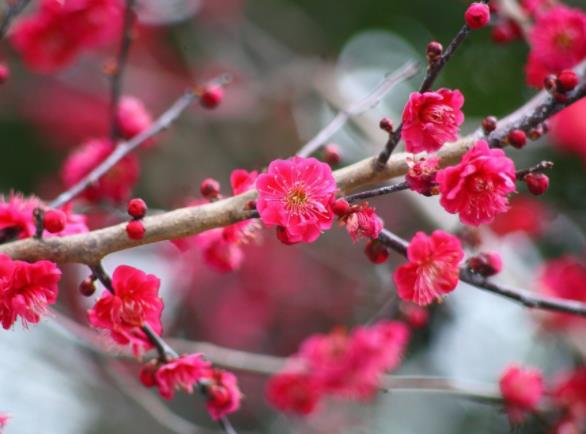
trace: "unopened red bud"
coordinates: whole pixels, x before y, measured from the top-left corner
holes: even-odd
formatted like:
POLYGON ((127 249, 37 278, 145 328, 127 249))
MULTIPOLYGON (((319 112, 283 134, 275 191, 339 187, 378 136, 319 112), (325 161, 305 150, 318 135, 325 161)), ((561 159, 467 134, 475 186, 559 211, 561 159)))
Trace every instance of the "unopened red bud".
POLYGON ((200 191, 202 195, 206 198, 210 199, 214 199, 218 197, 220 193, 220 183, 216 180, 212 178, 207 178, 202 181, 200 187, 200 191))
POLYGON ((134 198, 129 201, 127 211, 130 216, 136 219, 140 219, 144 217, 147 211, 147 206, 143 199, 138 198, 134 198))
POLYGON ((350 208, 350 205, 347 200, 346 200, 342 198, 341 199, 337 199, 334 203, 332 207, 333 212, 338 216, 340 217, 345 216, 348 212, 350 208))
POLYGON ((79 290, 81 294, 87 297, 92 296, 95 292, 96 288, 94 283, 94 279, 91 277, 89 277, 85 279, 80 283, 79 290))
POLYGON ((143 238, 145 233, 145 229, 143 224, 141 220, 132 220, 127 224, 126 229, 127 234, 130 239, 135 240, 139 240, 143 238))
POLYGON ((464 15, 466 24, 472 29, 479 29, 485 27, 489 23, 490 19, 490 11, 489 6, 483 3, 478 2, 474 2, 469 6, 464 15))
POLYGON ((557 81, 558 90, 562 92, 567 92, 572 90, 578 85, 579 81, 579 77, 574 71, 570 70, 564 70, 558 74, 557 81))
POLYGON ((526 175, 523 179, 527 186, 530 192, 535 195, 542 195, 548 190, 549 186, 549 177, 542 173, 533 173, 526 175))
POLYGON ((44 229, 51 233, 58 233, 64 230, 66 224, 67 218, 64 212, 60 210, 56 209, 51 209, 44 212, 43 219, 43 225, 44 229))
POLYGON ((389 255, 389 251, 387 247, 378 240, 369 240, 365 247, 364 251, 369 260, 375 264, 382 264, 388 259, 389 255))
POLYGON ((430 63, 436 62, 441 56, 443 52, 443 48, 442 44, 437 41, 431 41, 427 46, 426 52, 427 58, 430 63))
POLYGON ((337 145, 333 144, 329 144, 324 146, 323 153, 323 158, 329 165, 334 166, 340 163, 341 159, 341 155, 337 145))
POLYGON ((527 136, 525 132, 523 130, 519 129, 515 129, 511 131, 510 132, 507 137, 510 144, 514 147, 519 149, 525 146, 525 145, 527 141, 527 136))
POLYGON ((379 123, 379 127, 384 131, 385 131, 390 134, 391 133, 393 132, 393 126, 392 122, 389 117, 385 117, 381 119, 379 123))
POLYGON ((467 267, 472 271, 485 277, 489 277, 499 273, 502 269, 502 260, 499 254, 495 253, 479 253, 481 254, 472 257, 467 260, 467 267))
POLYGON ((200 97, 200 105, 205 108, 209 109, 213 109, 220 105, 223 100, 224 96, 224 91, 222 86, 218 85, 211 85, 205 87, 202 91, 200 97))
POLYGON ((497 128, 497 124, 498 122, 496 117, 492 116, 488 116, 483 119, 482 124, 482 128, 485 134, 489 134, 497 128))

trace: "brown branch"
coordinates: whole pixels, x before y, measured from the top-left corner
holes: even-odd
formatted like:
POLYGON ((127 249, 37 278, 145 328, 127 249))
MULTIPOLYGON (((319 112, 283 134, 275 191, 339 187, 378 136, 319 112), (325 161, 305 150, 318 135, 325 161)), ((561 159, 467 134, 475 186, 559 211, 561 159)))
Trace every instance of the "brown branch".
POLYGON ((332 137, 339 129, 343 127, 350 117, 359 115, 364 113, 377 105, 384 96, 394 88, 397 84, 414 76, 418 70, 417 65, 413 62, 408 62, 398 70, 388 75, 363 99, 351 105, 348 109, 342 110, 317 134, 298 151, 296 155, 303 157, 307 157, 314 153, 332 137))
MULTIPOLYGON (((586 303, 552 297, 538 295, 525 290, 495 283, 477 274, 473 273, 463 266, 460 271, 460 280, 476 288, 501 296, 519 303, 528 308, 545 310, 555 312, 568 313, 586 317, 586 303)), ((388 230, 383 229, 378 239, 384 244, 402 255, 406 256, 409 243, 388 230)))
POLYGON ((134 7, 137 0, 126 0, 126 5, 124 15, 119 52, 111 77, 111 97, 110 120, 110 137, 112 144, 116 143, 119 137, 118 113, 119 103, 121 96, 123 75, 128 58, 132 39, 132 28, 134 21, 134 7))
MULTIPOLYGON (((10 242, 0 245, 0 253, 6 254, 16 259, 32 261, 46 259, 61 263, 79 263, 94 265, 107 255, 114 252, 142 245, 194 235, 213 228, 226 226, 239 221, 254 217, 255 213, 248 209, 248 203, 256 197, 256 191, 252 190, 246 193, 201 206, 178 209, 158 215, 145 218, 143 222, 146 230, 144 238, 138 241, 129 239, 126 233, 124 223, 82 234, 40 240, 28 239, 10 242)), ((393 155, 381 170, 376 169, 377 156, 368 158, 334 172, 334 177, 341 194, 346 195, 362 187, 379 184, 407 173, 408 169, 407 158, 413 158, 413 154, 402 153, 393 155)), ((444 167, 458 163, 463 155, 471 148, 476 140, 482 137, 482 132, 478 130, 470 135, 455 142, 446 143, 436 154, 440 161, 440 166, 444 167)), ((156 123, 151 129, 126 144, 121 144, 127 152, 169 124, 187 104, 185 99, 191 100, 193 94, 189 93, 176 102, 156 123), (177 109, 178 103, 183 105, 177 109)), ((540 106, 537 102, 548 96, 544 91, 504 120, 496 131, 501 134, 511 129, 511 124, 526 117, 533 118, 529 113, 540 106)), ((84 181, 56 199, 50 206, 59 206, 76 196, 115 163, 113 159, 109 159, 84 181)), ((117 159, 126 154, 118 152, 117 159)), ((586 67, 585 61, 580 67, 586 67)))
POLYGON ((14 19, 23 11, 30 2, 30 0, 8 0, 7 2, 8 4, 4 12, 0 21, 0 39, 3 39, 5 37, 9 27, 14 19))

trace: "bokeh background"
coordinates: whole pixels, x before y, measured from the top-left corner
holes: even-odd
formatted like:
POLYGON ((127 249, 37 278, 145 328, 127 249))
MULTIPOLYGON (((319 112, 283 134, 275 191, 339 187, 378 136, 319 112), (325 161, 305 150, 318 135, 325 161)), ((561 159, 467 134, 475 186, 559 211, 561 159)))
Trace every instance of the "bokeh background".
MULTIPOLYGON (((235 168, 262 169, 273 159, 293 154, 340 110, 367 94, 385 76, 411 59, 424 63, 422 54, 431 38, 447 44, 460 26, 467 1, 309 0, 144 0, 124 82, 124 94, 139 97, 155 116, 160 113, 188 86, 227 71, 234 77, 221 107, 211 113, 195 105, 169 130, 158 137, 157 146, 141 152, 141 178, 134 194, 143 197, 154 210, 171 209, 198 195, 199 182, 209 176, 217 177, 228 192, 230 172, 235 168)), ((353 244, 342 230, 333 230, 313 245, 286 247, 275 241, 272 231, 263 232, 262 241, 243 247, 246 255, 241 269, 225 274, 210 269, 197 254, 182 255, 167 243, 112 255, 104 262, 109 271, 123 262, 161 276, 166 307, 164 321, 167 334, 190 341, 207 342, 244 351, 285 357, 295 352, 300 342, 309 335, 399 315, 391 275, 399 257, 377 268, 363 255, 363 244, 353 244)), ((87 271, 69 266, 61 293, 57 316, 33 328, 0 333, 0 409, 14 415, 5 434, 204 433, 216 430, 197 398, 181 395, 166 404, 136 381, 137 366, 86 346, 63 316, 85 326, 84 312, 92 302, 78 296, 77 285, 87 271)), ((0 192, 18 191, 51 199, 63 188, 58 174, 63 161, 84 139, 107 135, 109 80, 102 68, 116 53, 115 45, 85 53, 73 65, 56 74, 42 75, 29 72, 7 42, 2 42, 1 56, 11 69, 10 80, 0 88, 0 192)), ((416 331, 399 374, 444 376, 494 385, 508 362, 523 362, 554 373, 571 365, 581 350, 574 340, 546 333, 528 310, 461 284, 445 303, 432 308, 429 326, 416 331)), ((243 372, 238 374, 246 399, 233 421, 241 433, 357 433, 404 434, 509 433, 507 418, 498 406, 442 395, 419 392, 389 392, 367 404, 331 399, 319 413, 306 418, 288 417, 271 409, 263 396, 267 377, 243 372)), ((551 190, 536 203, 521 187, 519 213, 506 218, 494 231, 488 227, 468 236, 481 236, 483 250, 497 250, 507 263, 500 280, 532 289, 542 260, 570 252, 583 257, 586 202, 585 163, 575 155, 563 152, 547 137, 509 155, 522 167, 547 158, 555 162, 551 190)), ((460 89, 466 97, 464 133, 474 130, 485 115, 506 116, 535 93, 525 85, 524 69, 528 48, 522 40, 504 46, 493 43, 487 30, 475 32, 445 69, 437 85, 460 89)), ((373 154, 385 144, 385 134, 376 127, 382 115, 397 121, 407 96, 417 86, 420 76, 399 85, 372 110, 351 120, 332 140, 340 147, 344 165, 373 154)), ((416 230, 444 229, 459 232, 459 223, 440 209, 436 200, 402 193, 372 201, 389 228, 408 239, 416 230)), ((124 220, 124 204, 100 204, 85 208, 96 227, 124 220)), ((537 419, 518 431, 529 433, 546 432, 546 425, 537 419)))

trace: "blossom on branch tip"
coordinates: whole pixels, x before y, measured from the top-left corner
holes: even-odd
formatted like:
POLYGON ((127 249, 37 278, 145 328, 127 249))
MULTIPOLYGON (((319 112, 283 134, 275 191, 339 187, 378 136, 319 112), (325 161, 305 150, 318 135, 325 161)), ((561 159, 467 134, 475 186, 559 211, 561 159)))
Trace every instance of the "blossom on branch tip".
POLYGON ((162 330, 160 317, 163 309, 163 302, 158 294, 160 284, 160 280, 155 276, 129 266, 123 265, 116 268, 112 276, 112 283, 113 293, 106 290, 88 314, 89 322, 93 327, 106 330, 114 342, 123 346, 130 345, 134 354, 138 355, 144 350, 152 348, 152 344, 140 328, 147 325, 151 327, 156 334, 160 334, 162 330))
POLYGON ((211 367, 211 362, 204 360, 201 354, 196 353, 182 356, 165 363, 154 372, 154 385, 156 385, 162 397, 166 399, 172 399, 176 390, 180 389, 188 393, 192 393, 195 386, 211 367))
POLYGON ((415 92, 411 94, 403 112, 401 137, 405 142, 407 152, 418 153, 423 151, 436 152, 445 142, 457 139, 460 125, 464 122, 464 115, 461 109, 464 103, 464 97, 460 91, 442 88, 437 91, 420 93, 415 92))
POLYGON ((44 260, 32 263, 12 259, 4 255, 0 255, 0 321, 4 329, 9 329, 19 317, 25 327, 30 323, 35 324, 39 322, 41 317, 47 310, 47 306, 56 302, 58 293, 58 283, 61 277, 61 272, 55 263, 44 260))
MULTIPOLYGON (((83 193, 83 197, 89 201, 94 202, 102 200, 108 200, 118 203, 128 199, 139 175, 139 163, 135 155, 129 154, 123 158, 116 164, 94 184, 88 186, 83 193)), ((115 148, 108 139, 90 139, 84 143, 70 155, 64 163, 61 172, 61 176, 66 187, 70 188, 86 177, 94 169, 110 156, 115 148)))
POLYGON ((504 213, 509 209, 508 200, 508 195, 516 190, 515 182, 516 178, 514 162, 500 149, 490 149, 486 141, 480 140, 475 143, 473 148, 468 151, 457 165, 440 170, 436 177, 441 195, 440 203, 450 214, 458 213, 462 223, 476 225, 491 223, 497 214, 504 213))
POLYGON ((538 408, 539 403, 544 393, 543 378, 540 370, 529 368, 525 368, 515 365, 510 365, 503 373, 499 382, 500 389, 504 399, 507 411, 511 424, 518 424, 524 421, 526 413, 534 411, 538 408))
POLYGON ((397 268, 393 275, 398 295, 402 300, 411 301, 419 305, 424 306, 438 300, 455 289, 459 280, 459 265, 464 256, 460 241, 457 237, 440 230, 435 230, 430 237, 422 232, 418 232, 411 241, 407 250, 408 263, 397 268))
POLYGON ((279 226, 283 228, 287 239, 289 243, 310 242, 316 241, 323 231, 331 228, 334 215, 332 209, 336 185, 330 166, 313 158, 294 157, 288 160, 276 160, 270 163, 267 172, 259 175, 256 181, 256 185, 258 192, 257 209, 264 224, 271 226, 279 226))

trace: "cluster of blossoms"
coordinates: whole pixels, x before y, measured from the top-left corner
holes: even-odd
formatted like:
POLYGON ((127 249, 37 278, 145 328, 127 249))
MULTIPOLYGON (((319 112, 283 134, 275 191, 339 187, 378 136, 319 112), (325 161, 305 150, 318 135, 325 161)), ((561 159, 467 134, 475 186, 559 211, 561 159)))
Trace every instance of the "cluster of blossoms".
POLYGON ((367 202, 363 202, 357 205, 351 205, 344 199, 338 199, 333 206, 334 213, 340 217, 340 224, 344 226, 354 243, 361 238, 370 239, 372 240, 377 238, 383 228, 383 221, 376 213, 375 209, 369 206, 367 202))
POLYGON ((524 421, 527 413, 537 410, 539 404, 544 393, 543 377, 539 370, 530 368, 524 368, 513 364, 506 368, 501 377, 499 382, 500 388, 506 407, 508 416, 511 424, 516 425, 524 421))
POLYGON ((370 326, 357 327, 351 333, 338 329, 327 335, 314 335, 304 341, 298 353, 292 357, 287 367, 280 373, 270 379, 267 390, 267 396, 270 403, 280 410, 303 414, 308 414, 314 411, 321 397, 328 394, 339 396, 350 399, 367 400, 372 398, 380 384, 382 374, 397 368, 409 339, 409 330, 403 323, 395 321, 386 321, 370 326))
POLYGON ((0 321, 4 329, 8 329, 20 318, 24 326, 39 323, 41 317, 47 310, 48 305, 53 304, 57 301, 58 289, 58 284, 61 277, 61 272, 55 263, 44 260, 32 263, 12 259, 5 255, 0 255, 0 321))
MULTIPOLYGON (((223 272, 233 271, 241 267, 244 256, 242 246, 254 240, 259 234, 257 223, 253 220, 246 220, 225 227, 209 230, 195 236, 173 240, 174 245, 184 254, 191 252, 201 252, 204 260, 209 266, 218 271, 223 272)), ((237 169, 232 172, 230 179, 233 195, 239 195, 249 190, 253 187, 258 175, 256 171, 249 172, 243 169, 237 169)), ((204 196, 210 200, 215 200, 220 197, 220 185, 214 180, 209 179, 202 182, 201 191, 204 196)), ((207 200, 197 199, 199 200, 190 201, 189 206, 198 206, 209 202, 207 200)), ((194 259, 189 257, 186 261, 191 261, 194 259)))
POLYGON ((13 46, 19 52, 30 69, 40 72, 47 73, 53 72, 68 65, 84 50, 117 40, 122 27, 123 3, 119 0, 42 0, 37 13, 21 20, 14 28, 11 39, 13 46))
POLYGON ((156 387, 163 398, 172 399, 177 389, 190 394, 194 392, 194 387, 201 387, 207 398, 207 405, 208 411, 213 419, 217 420, 239 409, 242 395, 238 387, 237 380, 233 374, 213 367, 211 363, 203 358, 202 354, 196 353, 178 357, 178 358, 162 363, 155 361, 148 364, 141 370, 140 377, 142 383, 147 387, 156 387))
POLYGON ((440 300, 455 289, 459 280, 459 265, 464 256, 460 241, 457 237, 440 230, 435 230, 430 237, 422 232, 418 232, 411 241, 407 250, 408 263, 397 268, 393 275, 399 297, 406 301, 411 301, 419 305, 425 306, 436 300, 440 300))
POLYGON ((147 325, 158 335, 162 334, 161 315, 163 308, 163 302, 159 296, 160 280, 155 276, 129 266, 123 265, 116 268, 112 276, 111 288, 113 292, 105 291, 88 313, 89 323, 94 327, 106 331, 114 343, 123 346, 130 346, 134 354, 138 356, 144 351, 153 348, 153 344, 142 328, 147 325))

